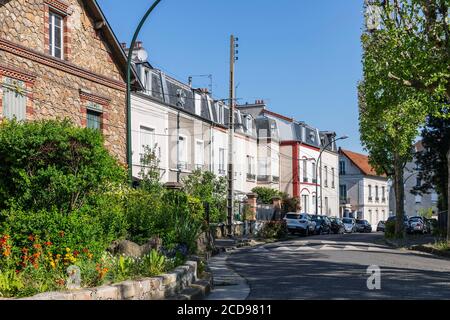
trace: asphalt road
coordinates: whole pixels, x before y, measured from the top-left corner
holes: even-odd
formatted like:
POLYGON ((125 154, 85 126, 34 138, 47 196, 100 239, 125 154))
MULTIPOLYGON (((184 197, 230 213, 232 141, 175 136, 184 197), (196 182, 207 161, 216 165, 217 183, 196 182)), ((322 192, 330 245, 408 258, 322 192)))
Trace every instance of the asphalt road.
POLYGON ((250 288, 250 293, 247 299, 370 299, 450 299, 450 260, 436 257, 428 254, 390 248, 383 244, 382 234, 367 234, 326 235, 305 238, 299 237, 291 240, 238 251, 228 256, 227 265, 245 279, 250 288), (367 268, 373 265, 379 266, 381 273, 380 280, 381 290, 368 290, 367 281, 370 276, 367 272, 367 268))

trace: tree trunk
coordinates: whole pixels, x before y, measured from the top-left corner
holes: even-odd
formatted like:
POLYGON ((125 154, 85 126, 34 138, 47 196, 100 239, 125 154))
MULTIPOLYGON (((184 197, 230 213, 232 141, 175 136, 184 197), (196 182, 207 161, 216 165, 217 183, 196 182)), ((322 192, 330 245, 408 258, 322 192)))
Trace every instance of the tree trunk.
POLYGON ((447 210, 447 241, 450 242, 450 147, 447 153, 447 166, 448 170, 447 189, 447 199, 448 203, 447 210))
POLYGON ((403 181, 404 175, 403 170, 403 166, 400 161, 396 160, 394 170, 394 187, 396 203, 396 215, 395 236, 398 238, 404 238, 404 222, 403 224, 404 218, 404 185, 403 181))

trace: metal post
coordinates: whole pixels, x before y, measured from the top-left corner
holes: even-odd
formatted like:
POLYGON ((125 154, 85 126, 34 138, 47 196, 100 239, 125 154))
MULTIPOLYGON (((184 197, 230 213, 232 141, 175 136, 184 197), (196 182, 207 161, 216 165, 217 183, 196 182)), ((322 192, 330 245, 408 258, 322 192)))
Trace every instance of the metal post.
POLYGON ((234 142, 234 102, 235 98, 234 94, 235 90, 234 82, 235 60, 235 39, 233 35, 231 35, 230 42, 230 78, 229 107, 230 111, 229 118, 229 139, 228 162, 228 217, 227 221, 228 227, 228 235, 230 236, 232 233, 233 210, 234 208, 234 175, 233 156, 234 148, 233 150, 234 142))
POLYGON ((127 153, 128 175, 130 185, 132 185, 133 176, 132 175, 132 147, 131 124, 131 71, 132 55, 135 45, 138 36, 145 22, 150 14, 162 0, 156 0, 153 4, 148 10, 143 17, 138 26, 134 34, 129 50, 127 60, 127 153))

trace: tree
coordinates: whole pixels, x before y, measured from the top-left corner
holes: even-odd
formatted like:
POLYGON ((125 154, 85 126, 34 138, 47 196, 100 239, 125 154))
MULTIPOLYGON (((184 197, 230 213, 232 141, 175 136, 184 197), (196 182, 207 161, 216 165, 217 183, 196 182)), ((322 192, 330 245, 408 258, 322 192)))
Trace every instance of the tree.
POLYGON ((265 187, 256 187, 252 189, 252 192, 258 195, 258 202, 265 204, 272 204, 272 199, 275 197, 280 197, 281 199, 281 193, 278 191, 274 189, 265 187))
POLYGON ((370 63, 370 58, 365 55, 365 81, 359 85, 360 101, 360 116, 359 114, 361 139, 363 145, 369 152, 369 161, 379 175, 383 174, 392 179, 394 183, 397 219, 395 232, 397 237, 403 235, 404 197, 404 166, 413 158, 412 145, 418 132, 418 128, 425 118, 425 112, 420 98, 416 96, 412 90, 403 88, 388 79, 381 80, 383 75, 372 71, 370 63))
MULTIPOLYGON (((368 29, 362 36, 363 45, 371 51, 377 51, 378 55, 372 55, 373 63, 375 68, 384 69, 388 78, 405 88, 411 88, 420 93, 428 94, 432 103, 428 103, 428 112, 434 116, 444 117, 448 114, 441 112, 448 110, 450 99, 450 31, 448 19, 450 0, 366 0, 367 20, 376 23, 368 23, 368 29), (367 43, 372 43, 368 47, 367 43)), ((448 218, 447 238, 450 242, 450 220, 448 218)), ((447 175, 450 176, 450 167, 447 167, 447 175)), ((450 159, 450 150, 447 154, 447 159, 450 159)), ((450 205, 448 214, 450 218, 450 205)))
POLYGON ((448 202, 448 181, 447 170, 448 164, 446 155, 450 146, 450 120, 444 119, 437 117, 429 116, 426 125, 422 131, 422 140, 423 150, 417 153, 416 158, 416 162, 419 169, 418 177, 422 182, 421 186, 414 187, 413 194, 426 194, 433 189, 439 194, 439 198, 438 207, 440 211, 447 210, 448 202))

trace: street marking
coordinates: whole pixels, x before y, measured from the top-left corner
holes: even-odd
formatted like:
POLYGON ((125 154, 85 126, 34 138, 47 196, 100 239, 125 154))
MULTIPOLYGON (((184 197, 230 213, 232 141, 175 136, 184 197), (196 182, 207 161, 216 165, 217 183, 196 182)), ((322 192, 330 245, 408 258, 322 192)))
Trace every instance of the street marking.
POLYGON ((296 251, 316 251, 317 249, 310 247, 300 247, 296 249, 294 250, 296 251))
POLYGON ((362 251, 364 250, 351 245, 347 245, 344 247, 344 251, 362 251))
POLYGON ((278 248, 274 248, 273 251, 290 251, 293 249, 286 247, 276 247, 278 248))
POLYGON ((321 241, 321 243, 326 245, 329 244, 337 244, 337 241, 321 241))
POLYGON ((322 246, 319 250, 324 250, 335 251, 339 251, 343 249, 339 248, 338 248, 327 245, 322 246))

